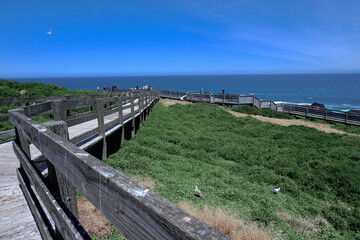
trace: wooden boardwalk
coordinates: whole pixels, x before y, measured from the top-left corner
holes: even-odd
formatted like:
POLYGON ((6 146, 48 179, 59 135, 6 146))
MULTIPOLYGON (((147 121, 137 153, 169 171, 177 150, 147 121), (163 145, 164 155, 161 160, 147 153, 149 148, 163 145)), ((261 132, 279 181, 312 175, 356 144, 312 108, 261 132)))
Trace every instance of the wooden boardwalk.
POLYGON ((13 150, 12 143, 8 142, 0 145, 0 217, 0 239, 41 239, 39 232, 24 196, 18 182, 16 175, 16 169, 19 168, 19 162, 13 150))
MULTIPOLYGON (((41 239, 41 237, 30 210, 19 184, 16 174, 16 170, 20 165, 18 160, 13 150, 12 142, 7 142, 0 145, 0 239, 41 239)), ((74 126, 68 128, 70 140, 75 138, 83 133, 92 131, 98 128, 97 118, 74 126)), ((109 123, 119 118, 119 114, 117 111, 116 113, 110 114, 104 117, 105 124, 109 123)), ((40 156, 40 151, 34 146, 30 144, 31 158, 35 159, 40 156)), ((85 148, 102 139, 102 137, 98 136, 83 144, 80 148, 85 148)), ((131 113, 130 108, 123 110, 124 118, 124 123, 130 120, 129 117, 131 113)), ((119 124, 105 133, 108 135, 119 127, 119 124)), ((135 106, 135 113, 138 109, 138 106, 135 106)))

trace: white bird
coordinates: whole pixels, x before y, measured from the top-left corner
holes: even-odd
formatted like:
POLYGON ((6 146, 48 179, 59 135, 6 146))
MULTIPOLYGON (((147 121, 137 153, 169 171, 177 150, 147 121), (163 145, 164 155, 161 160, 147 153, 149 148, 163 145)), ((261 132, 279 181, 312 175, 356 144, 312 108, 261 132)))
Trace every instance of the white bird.
POLYGON ((198 197, 202 197, 202 193, 201 192, 198 188, 199 187, 195 186, 195 195, 198 197))
POLYGON ((278 188, 276 188, 271 191, 275 194, 277 194, 279 191, 280 193, 280 187, 278 188))
POLYGON ((187 95, 188 94, 185 95, 181 97, 180 98, 181 101, 185 100, 184 99, 187 95))
POLYGON ((52 29, 50 29, 49 32, 45 32, 50 35, 53 33, 51 33, 52 29))

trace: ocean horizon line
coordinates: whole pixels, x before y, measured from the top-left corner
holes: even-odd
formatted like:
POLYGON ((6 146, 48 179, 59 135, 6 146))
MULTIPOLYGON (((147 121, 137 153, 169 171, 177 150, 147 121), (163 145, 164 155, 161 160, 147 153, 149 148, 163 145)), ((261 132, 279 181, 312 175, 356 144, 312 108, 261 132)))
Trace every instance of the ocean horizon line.
POLYGON ((109 77, 109 78, 116 77, 160 77, 183 76, 239 76, 237 75, 244 76, 252 76, 275 75, 284 76, 289 75, 360 75, 360 72, 336 72, 332 73, 322 72, 317 73, 177 73, 168 73, 160 74, 162 73, 154 74, 141 74, 133 73, 135 74, 103 75, 79 75, 45 76, 28 76, 22 77, 24 76, 10 77, 3 77, 3 79, 13 80, 20 79, 33 79, 42 78, 40 79, 47 78, 86 78, 109 77))

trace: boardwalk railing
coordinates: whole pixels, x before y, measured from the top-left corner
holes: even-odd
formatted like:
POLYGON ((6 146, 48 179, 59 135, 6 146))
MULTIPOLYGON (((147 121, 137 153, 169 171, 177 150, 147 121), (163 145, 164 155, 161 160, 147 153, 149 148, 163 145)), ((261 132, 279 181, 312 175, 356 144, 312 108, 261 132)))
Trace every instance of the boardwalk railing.
MULTIPOLYGON (((114 98, 121 96, 128 96, 131 94, 135 94, 140 93, 145 91, 143 90, 135 90, 131 91, 115 92, 110 94, 104 95, 78 95, 60 96, 42 97, 20 98, 0 98, 0 105, 9 104, 22 104, 22 108, 25 109, 25 114, 29 117, 38 115, 43 114, 53 113, 53 106, 50 105, 57 101, 64 102, 66 110, 66 115, 60 117, 61 120, 65 120, 68 122, 68 126, 71 126, 86 119, 90 120, 96 118, 96 111, 93 111, 94 107, 96 104, 96 99, 103 98, 114 98), (70 117, 70 110, 74 109, 74 102, 76 102, 76 108, 83 108, 87 106, 89 107, 89 112, 84 113, 81 115, 76 114, 70 117)), ((0 132, 0 139, 2 139, 10 137, 15 136, 15 130, 8 130, 6 131, 0 132)), ((7 113, 3 115, 0 115, 0 122, 4 121, 8 121, 9 117, 7 113)), ((110 109, 111 102, 107 107, 106 111, 110 109)))
MULTIPOLYGON (((105 139, 107 125, 104 120, 106 113, 118 111, 120 116, 116 119, 124 134, 126 122, 130 124, 131 135, 135 134, 136 129, 146 117, 159 96, 157 90, 118 98, 101 98, 94 101, 87 100, 71 101, 73 100, 55 101, 39 106, 34 105, 27 108, 9 111, 9 120, 15 126, 16 140, 12 142, 14 150, 20 162, 20 167, 17 174, 21 187, 34 216, 43 239, 91 239, 77 219, 78 215, 76 206, 75 187, 128 239, 228 239, 227 237, 131 179, 75 145, 69 140, 67 123, 71 123, 76 118, 71 118, 65 113, 71 108, 86 107, 96 105, 98 125, 97 133, 105 139), (36 147, 47 161, 48 175, 43 175, 36 167, 30 156, 30 143, 36 147), (47 110, 52 107, 56 120, 63 120, 42 124, 38 123, 28 118, 26 114, 47 110), (115 101, 117 105, 109 105, 115 101)), ((82 120, 88 119, 87 115, 82 115, 82 120)), ((122 135, 119 140, 123 141, 122 135)))
POLYGON ((360 126, 360 114, 358 113, 347 112, 335 110, 325 109, 320 108, 311 106, 291 104, 281 104, 282 111, 289 114, 303 116, 313 118, 322 119, 324 120, 338 122, 351 125, 356 125, 360 126))
POLYGON ((220 93, 214 94, 210 92, 192 92, 169 90, 157 89, 160 93, 160 97, 168 98, 173 99, 179 99, 194 102, 205 102, 218 104, 223 105, 239 106, 240 105, 250 105, 260 109, 265 108, 269 108, 277 111, 277 105, 273 102, 269 100, 265 101, 260 99, 255 96, 251 95, 240 95, 225 93, 220 93))
POLYGON ((209 92, 191 92, 168 90, 158 89, 160 93, 160 97, 167 98, 184 100, 192 102, 204 102, 213 103, 221 105, 237 106, 244 105, 249 105, 255 107, 259 109, 270 109, 290 114, 302 116, 347 124, 360 126, 360 113, 347 112, 327 109, 322 109, 315 107, 306 105, 286 104, 277 104, 270 100, 262 100, 252 95, 239 95, 224 93, 213 94, 209 92))

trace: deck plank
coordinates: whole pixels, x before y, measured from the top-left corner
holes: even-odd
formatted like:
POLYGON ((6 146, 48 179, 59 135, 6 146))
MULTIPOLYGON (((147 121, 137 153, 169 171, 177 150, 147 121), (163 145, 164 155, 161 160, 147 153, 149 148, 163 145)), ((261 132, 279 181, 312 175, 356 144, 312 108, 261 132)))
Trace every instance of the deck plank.
POLYGON ((38 229, 32 215, 18 182, 16 175, 16 170, 19 166, 19 162, 13 150, 11 141, 6 143, 0 144, 0 187, 0 214, 1 218, 0 225, 0 239, 41 239, 38 229))

